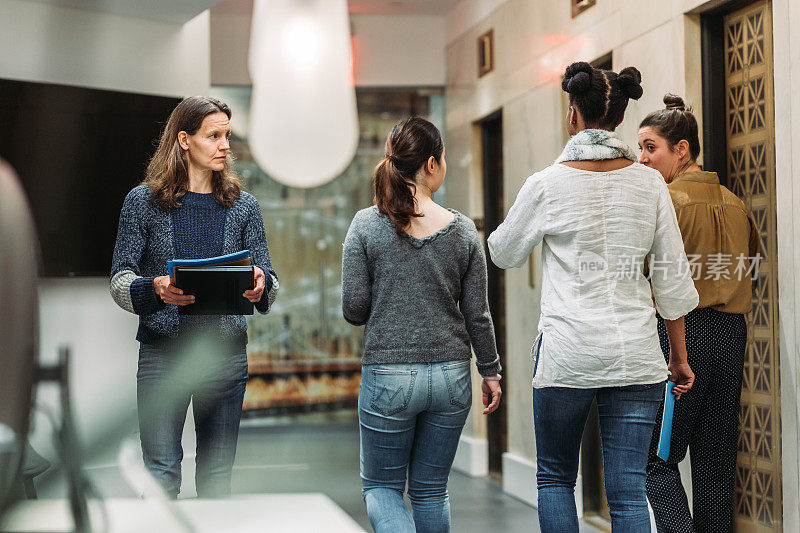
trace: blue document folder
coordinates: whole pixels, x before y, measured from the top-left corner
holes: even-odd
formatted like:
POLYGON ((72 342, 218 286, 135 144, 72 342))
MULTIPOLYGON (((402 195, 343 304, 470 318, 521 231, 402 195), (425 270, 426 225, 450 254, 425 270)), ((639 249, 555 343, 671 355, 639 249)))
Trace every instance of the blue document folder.
POLYGON ((249 261, 250 254, 248 249, 242 251, 210 258, 198 259, 178 259, 168 261, 168 273, 170 278, 175 279, 174 270, 174 266, 209 266, 238 265, 249 265, 249 261))
POLYGON ((664 406, 660 434, 657 451, 657 456, 666 462, 669 455, 675 400, 675 396, 672 392, 676 382, 667 381, 665 388, 664 406))

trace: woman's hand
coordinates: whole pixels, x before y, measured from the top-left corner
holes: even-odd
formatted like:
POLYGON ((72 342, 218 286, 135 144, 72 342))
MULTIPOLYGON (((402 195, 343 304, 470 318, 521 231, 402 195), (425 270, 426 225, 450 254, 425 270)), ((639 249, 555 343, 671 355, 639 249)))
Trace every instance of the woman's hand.
POLYGON ((265 289, 265 275, 263 270, 260 267, 254 266, 254 289, 245 291, 243 296, 253 303, 259 302, 265 289))
POLYGON ((195 302, 195 297, 192 295, 185 295, 182 290, 172 285, 169 276, 160 276, 153 279, 153 283, 155 291, 159 298, 166 304, 170 304, 183 306, 191 304, 195 302))
POLYGON ((676 400, 680 398, 681 394, 688 392, 692 387, 695 377, 693 372, 687 362, 673 362, 672 357, 671 359, 668 368, 670 374, 668 379, 676 383, 673 391, 676 400))
POLYGON ((488 380, 484 379, 481 384, 482 394, 482 403, 487 407, 483 410, 483 414, 488 414, 494 412, 499 406, 502 393, 499 380, 488 380), (488 402, 491 394, 491 403, 488 402))
POLYGON ((669 340, 670 352, 668 367, 669 373, 668 379, 676 384, 673 390, 676 400, 680 398, 681 394, 688 392, 692 387, 695 377, 687 361, 687 353, 685 341, 685 321, 683 316, 677 319, 671 320, 664 319, 664 323, 669 340))

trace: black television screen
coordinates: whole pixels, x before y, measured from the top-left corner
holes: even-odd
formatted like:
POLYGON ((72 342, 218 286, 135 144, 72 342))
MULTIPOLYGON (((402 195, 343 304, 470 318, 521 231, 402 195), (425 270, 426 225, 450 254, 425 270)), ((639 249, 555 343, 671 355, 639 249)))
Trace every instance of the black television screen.
POLYGON ((142 181, 147 163, 155 150, 158 138, 172 110, 180 102, 178 98, 0 79, 0 156, 11 164, 19 175, 30 202, 41 244, 44 276, 105 276, 109 274, 121 206, 127 192, 142 181))

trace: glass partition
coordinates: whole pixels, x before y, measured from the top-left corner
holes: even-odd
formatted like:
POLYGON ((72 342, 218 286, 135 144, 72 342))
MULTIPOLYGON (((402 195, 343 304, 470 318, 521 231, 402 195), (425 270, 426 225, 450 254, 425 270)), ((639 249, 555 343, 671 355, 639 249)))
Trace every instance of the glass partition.
MULTIPOLYGON (((268 316, 256 315, 250 319, 248 353, 250 375, 244 402, 244 416, 268 416, 327 411, 354 410, 359 388, 363 328, 349 325, 341 315, 341 271, 342 245, 351 220, 357 211, 373 203, 372 177, 375 166, 384 155, 384 144, 388 133, 399 120, 413 115, 427 117, 443 132, 444 98, 441 89, 358 89, 357 94, 360 131, 359 145, 353 161, 344 172, 326 185, 310 189, 298 189, 282 185, 263 172, 251 157, 247 142, 247 128, 250 94, 250 87, 213 87, 212 94, 232 107, 232 149, 237 159, 236 168, 245 183, 245 188, 259 200, 264 218, 272 262, 280 282, 280 294, 268 316)), ((445 194, 443 186, 435 197, 441 203, 445 194)))

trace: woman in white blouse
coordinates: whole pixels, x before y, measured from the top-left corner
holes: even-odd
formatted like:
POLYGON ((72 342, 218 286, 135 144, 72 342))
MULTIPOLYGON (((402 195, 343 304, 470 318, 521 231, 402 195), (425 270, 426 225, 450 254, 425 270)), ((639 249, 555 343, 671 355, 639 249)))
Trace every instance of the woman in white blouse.
POLYGON ((697 306, 698 301, 669 192, 659 173, 638 163, 636 154, 617 138, 614 129, 621 123, 629 98, 638 99, 642 93, 640 72, 631 66, 617 73, 592 68, 582 61, 567 67, 562 87, 570 96, 568 131, 573 136, 554 164, 528 178, 504 221, 488 239, 491 258, 501 268, 521 267, 537 244, 542 243, 543 279, 539 333, 532 350, 534 361, 533 397, 540 529, 544 532, 578 532, 574 492, 582 433, 592 401, 596 398, 600 417, 605 486, 614 532, 650 531, 645 485, 648 449, 667 377, 675 383, 676 398, 690 389, 694 378, 686 359, 682 317, 697 306), (666 365, 659 346, 653 298, 667 325, 671 349, 670 365, 666 365), (650 283, 644 272, 645 258, 649 261, 650 283))

